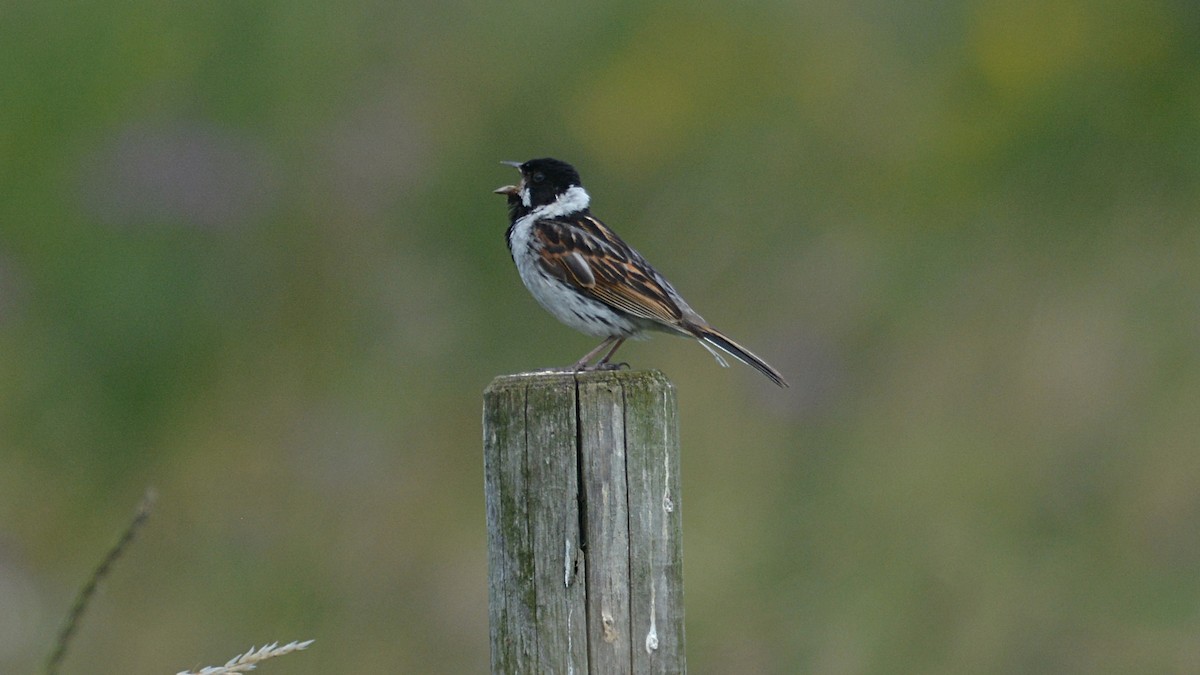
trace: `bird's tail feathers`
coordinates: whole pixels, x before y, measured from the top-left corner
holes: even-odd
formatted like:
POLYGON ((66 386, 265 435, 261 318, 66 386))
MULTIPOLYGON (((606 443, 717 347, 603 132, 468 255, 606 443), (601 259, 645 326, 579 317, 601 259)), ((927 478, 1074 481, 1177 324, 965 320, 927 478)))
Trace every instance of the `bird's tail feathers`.
POLYGON ((754 368, 770 379, 781 388, 789 386, 780 373, 756 355, 713 328, 705 326, 692 325, 690 327, 702 346, 715 358, 722 367, 728 367, 727 363, 720 353, 712 348, 715 347, 741 362, 754 368))

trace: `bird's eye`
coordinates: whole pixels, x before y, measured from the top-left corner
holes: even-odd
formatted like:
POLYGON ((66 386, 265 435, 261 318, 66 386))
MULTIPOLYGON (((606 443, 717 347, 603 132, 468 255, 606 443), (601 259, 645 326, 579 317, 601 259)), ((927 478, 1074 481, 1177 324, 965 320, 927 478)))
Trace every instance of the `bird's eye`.
POLYGON ((544 182, 545 178, 544 174, 540 172, 535 172, 531 178, 534 183, 539 183, 544 182))

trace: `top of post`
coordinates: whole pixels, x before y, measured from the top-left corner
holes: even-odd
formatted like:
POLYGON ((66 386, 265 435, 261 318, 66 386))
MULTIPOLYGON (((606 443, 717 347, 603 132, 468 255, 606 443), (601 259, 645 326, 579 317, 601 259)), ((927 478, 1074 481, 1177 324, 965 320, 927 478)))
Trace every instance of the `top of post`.
POLYGON ((622 387, 632 385, 655 388, 673 388, 673 383, 659 370, 609 370, 574 372, 562 372, 540 371, 502 375, 496 377, 487 388, 487 392, 517 387, 542 386, 561 386, 568 383, 579 384, 597 384, 610 383, 622 387))

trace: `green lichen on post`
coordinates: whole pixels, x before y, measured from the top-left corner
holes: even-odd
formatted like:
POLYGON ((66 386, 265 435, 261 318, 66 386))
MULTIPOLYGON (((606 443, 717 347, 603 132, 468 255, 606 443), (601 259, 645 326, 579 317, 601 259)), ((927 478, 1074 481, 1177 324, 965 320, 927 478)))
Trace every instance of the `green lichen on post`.
POLYGON ((494 672, 522 672, 532 665, 536 647, 533 635, 521 628, 533 623, 535 615, 536 588, 521 581, 530 576, 534 551, 530 541, 526 496, 528 488, 525 479, 524 462, 526 429, 524 414, 512 414, 524 410, 526 393, 523 387, 505 386, 498 381, 485 392, 484 421, 484 463, 487 510, 490 583, 489 588, 489 618, 491 643, 507 645, 506 649, 492 652, 494 672))

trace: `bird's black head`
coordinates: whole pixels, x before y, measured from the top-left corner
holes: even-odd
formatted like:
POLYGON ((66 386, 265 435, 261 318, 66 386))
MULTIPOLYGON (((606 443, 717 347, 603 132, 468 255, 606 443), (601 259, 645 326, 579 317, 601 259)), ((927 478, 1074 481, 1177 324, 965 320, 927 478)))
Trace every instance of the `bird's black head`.
POLYGON ((506 194, 509 199, 510 215, 519 214, 553 202, 573 187, 581 187, 581 181, 578 173, 571 164, 552 158, 537 158, 519 164, 512 162, 503 162, 518 169, 522 179, 519 185, 502 187, 496 190, 497 193, 506 194))
POLYGON ((551 203, 560 195, 572 187, 581 185, 580 177, 574 167, 567 163, 553 158, 541 158, 529 160, 519 166, 522 176, 524 185, 529 191, 531 207, 535 207, 551 203))

